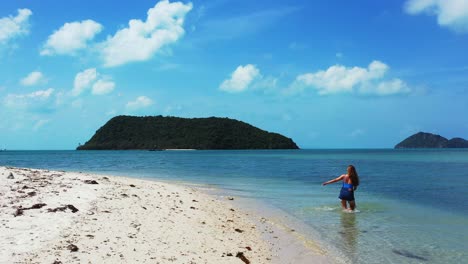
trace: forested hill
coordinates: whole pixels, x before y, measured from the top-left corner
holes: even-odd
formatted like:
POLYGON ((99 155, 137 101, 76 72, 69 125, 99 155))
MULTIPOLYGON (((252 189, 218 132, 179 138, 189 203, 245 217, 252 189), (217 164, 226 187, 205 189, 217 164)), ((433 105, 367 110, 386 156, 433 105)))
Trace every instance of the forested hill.
POLYGON ((401 142, 396 145, 395 148, 468 148, 468 141, 462 138, 456 138, 448 139, 439 135, 428 133, 423 132, 419 132, 407 138, 401 142))
POLYGON ((77 148, 79 150, 118 150, 141 149, 196 149, 200 150, 219 149, 299 149, 293 140, 276 133, 272 133, 262 130, 251 125, 234 119, 213 117, 207 118, 186 118, 155 116, 142 117, 128 116, 117 116, 108 121, 105 125, 101 127, 89 141, 77 148))

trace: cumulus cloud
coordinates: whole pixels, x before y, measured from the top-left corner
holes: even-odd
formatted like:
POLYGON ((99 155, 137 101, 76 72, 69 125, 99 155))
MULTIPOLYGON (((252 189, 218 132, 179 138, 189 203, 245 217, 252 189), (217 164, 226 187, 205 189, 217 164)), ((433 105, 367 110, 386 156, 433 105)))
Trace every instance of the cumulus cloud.
POLYGON ((74 87, 71 92, 72 96, 77 96, 83 93, 86 89, 91 89, 91 93, 94 95, 102 95, 107 94, 113 91, 115 87, 115 82, 112 81, 109 76, 104 76, 100 74, 95 68, 90 68, 76 74, 74 81, 74 87))
POLYGON ((47 102, 49 98, 50 98, 54 91, 54 89, 50 88, 46 90, 39 90, 31 93, 25 94, 8 94, 4 99, 4 104, 6 107, 13 108, 27 108, 39 104, 47 102))
POLYGON ((413 15, 417 15, 422 13, 430 15, 436 15, 439 26, 447 27, 457 32, 461 32, 468 33, 468 1, 464 0, 408 0, 405 4, 404 8, 407 13, 413 15))
POLYGON ((78 73, 75 77, 74 82, 74 87, 72 91, 72 95, 76 96, 80 95, 86 88, 90 87, 93 82, 97 79, 98 74, 96 69, 94 68, 90 68, 78 73))
POLYGON ((20 80, 21 85, 26 86, 33 86, 42 82, 46 82, 45 81, 44 75, 40 72, 38 71, 34 71, 29 74, 29 75, 20 80))
POLYGON ((241 65, 237 67, 235 71, 231 74, 231 78, 223 81, 219 88, 220 90, 232 93, 237 93, 245 91, 251 84, 255 79, 261 76, 259 70, 256 66, 251 64, 248 64, 244 66, 241 65))
POLYGON ((32 15, 32 11, 28 9, 18 9, 18 13, 16 17, 11 16, 0 18, 0 44, 8 42, 9 40, 19 36, 21 36, 29 33, 29 25, 28 21, 30 16, 32 15))
POLYGON ((41 55, 53 55, 57 54, 62 55, 66 54, 71 55, 75 54, 79 50, 84 49, 88 46, 88 42, 94 38, 102 29, 102 25, 92 20, 83 20, 85 21, 77 22, 65 23, 60 29, 56 30, 53 34, 48 37, 47 41, 40 52, 41 55))
POLYGON ((191 3, 185 4, 178 2, 171 3, 167 0, 159 1, 153 8, 148 9, 146 21, 135 19, 130 20, 127 27, 116 32, 114 36, 109 36, 105 42, 101 43, 101 49, 103 61, 105 66, 110 67, 117 66, 131 62, 148 60, 159 50, 165 46, 174 43, 183 36, 185 32, 183 26, 185 15, 193 8, 191 3))
POLYGON ((145 96, 139 96, 133 101, 128 102, 126 106, 127 109, 130 110, 136 110, 144 108, 149 106, 153 104, 153 101, 149 98, 145 96))
POLYGON ((408 93, 410 90, 405 82, 399 79, 385 80, 385 75, 389 69, 389 66, 379 61, 372 61, 367 68, 357 67, 348 67, 340 65, 335 65, 330 67, 326 70, 321 70, 314 73, 308 73, 297 76, 295 82, 291 85, 290 90, 295 91, 310 88, 316 89, 320 95, 343 93, 343 92, 352 93, 382 95, 388 95, 402 93, 408 93))
POLYGON ((92 88, 92 94, 99 95, 107 94, 113 91, 115 87, 115 83, 111 81, 99 80, 96 82, 95 82, 92 88))
POLYGON ((410 92, 410 89, 406 83, 400 79, 396 78, 389 81, 384 81, 374 84, 374 85, 367 83, 365 85, 361 86, 359 92, 363 94, 389 95, 402 93, 406 93, 410 92))

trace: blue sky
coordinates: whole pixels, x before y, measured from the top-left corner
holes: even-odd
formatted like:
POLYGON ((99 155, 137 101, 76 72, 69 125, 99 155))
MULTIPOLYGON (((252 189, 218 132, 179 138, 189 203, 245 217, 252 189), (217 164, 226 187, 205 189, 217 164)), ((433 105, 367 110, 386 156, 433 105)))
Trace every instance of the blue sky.
POLYGON ((446 137, 468 137, 468 0, 336 1, 267 1, 221 0, 181 2, 171 1, 140 0, 130 4, 125 1, 81 1, 24 0, 20 1, 1 1, 0 7, 0 149, 72 149, 89 139, 100 126, 115 115, 167 115, 185 117, 228 117, 244 121, 266 130, 281 133, 292 138, 301 148, 389 148, 413 133, 423 131, 440 134, 446 137))

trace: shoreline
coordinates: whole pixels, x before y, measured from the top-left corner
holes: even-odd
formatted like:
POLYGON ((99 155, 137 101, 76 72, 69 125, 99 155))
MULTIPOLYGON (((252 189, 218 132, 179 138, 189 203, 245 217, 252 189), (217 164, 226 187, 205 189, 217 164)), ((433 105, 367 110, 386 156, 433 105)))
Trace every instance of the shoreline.
POLYGON ((233 201, 236 198, 211 195, 196 187, 159 181, 155 180, 72 172, 6 167, 0 167, 0 197, 0 263, 85 263, 89 262, 110 263, 139 262, 164 263, 283 263, 295 256, 293 263, 332 263, 331 258, 323 251, 310 250, 297 238, 261 216, 249 214, 233 201))

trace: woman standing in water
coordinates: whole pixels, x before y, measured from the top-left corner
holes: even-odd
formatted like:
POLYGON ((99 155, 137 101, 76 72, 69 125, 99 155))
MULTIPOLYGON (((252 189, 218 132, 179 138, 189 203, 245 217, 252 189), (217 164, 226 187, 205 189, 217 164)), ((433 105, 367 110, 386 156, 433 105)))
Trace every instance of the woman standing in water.
POLYGON ((341 180, 343 181, 343 185, 340 192, 339 199, 341 199, 341 204, 343 209, 346 210, 348 209, 348 202, 349 204, 350 210, 355 210, 356 206, 354 192, 357 188, 359 184, 359 178, 355 168, 353 165, 349 165, 347 169, 347 174, 344 174, 336 178, 329 181, 323 183, 324 186, 328 184, 337 182, 341 180))

